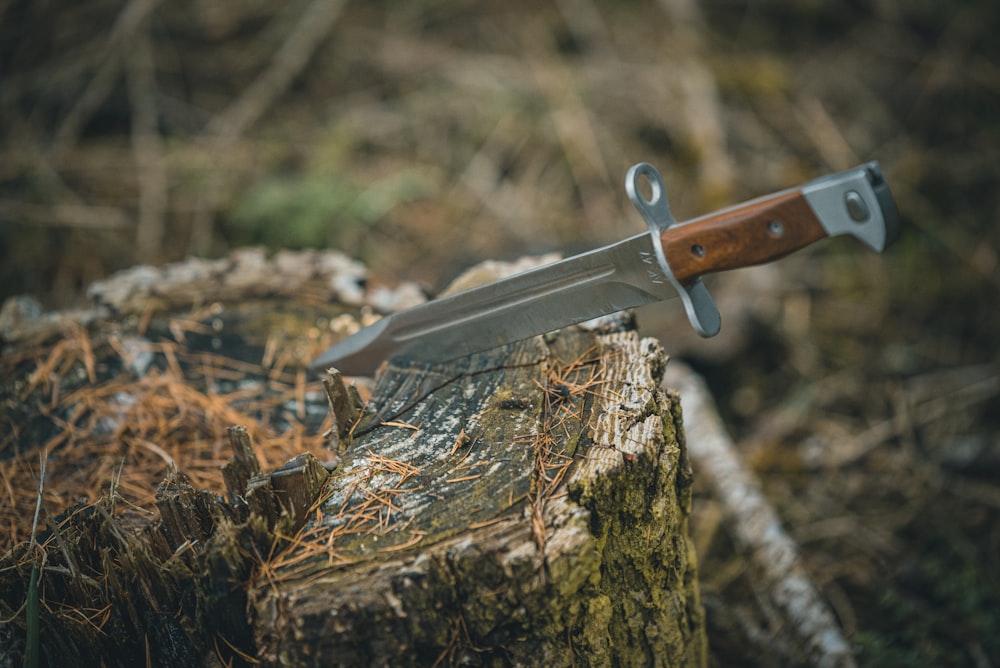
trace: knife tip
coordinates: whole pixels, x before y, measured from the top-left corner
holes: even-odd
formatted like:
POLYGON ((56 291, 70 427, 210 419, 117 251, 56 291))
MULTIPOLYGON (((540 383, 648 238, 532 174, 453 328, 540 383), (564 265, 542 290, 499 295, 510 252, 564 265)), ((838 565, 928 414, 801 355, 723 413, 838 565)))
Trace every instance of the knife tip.
POLYGON ((307 368, 313 373, 322 373, 332 366, 345 375, 360 376, 371 376, 382 361, 388 357, 392 350, 382 336, 388 324, 389 318, 385 318, 333 344, 311 362, 307 368))

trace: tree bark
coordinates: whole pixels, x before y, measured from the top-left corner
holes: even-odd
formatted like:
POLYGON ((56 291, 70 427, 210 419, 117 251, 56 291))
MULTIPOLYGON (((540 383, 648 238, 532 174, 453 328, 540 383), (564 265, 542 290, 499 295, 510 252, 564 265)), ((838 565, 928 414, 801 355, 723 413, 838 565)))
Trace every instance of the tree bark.
MULTIPOLYGON (((218 489, 198 486, 179 465, 156 490, 153 519, 139 521, 123 504, 114 482, 105 497, 49 521, 39 544, 17 543, 0 560, 0 648, 14 658, 24 649, 30 570, 39 563, 42 660, 67 665, 101 661, 109 665, 262 661, 266 665, 705 665, 706 646, 693 550, 687 532, 691 480, 677 396, 659 387, 667 360, 656 340, 639 338, 623 321, 607 321, 595 330, 575 327, 439 366, 389 365, 377 377, 366 406, 338 375, 287 389, 281 421, 300 413, 316 439, 323 429, 307 417, 329 396, 333 426, 328 436, 335 453, 304 453, 277 467, 263 446, 260 426, 227 430, 233 457, 218 477, 218 489)), ((68 319, 47 313, 4 329, 19 406, 0 415, 7 425, 26 424, 15 459, 43 443, 56 443, 45 484, 61 484, 59 458, 82 457, 72 465, 83 469, 92 440, 108 437, 107 420, 145 401, 140 391, 190 360, 206 390, 188 396, 173 385, 168 395, 195 401, 159 421, 175 430, 144 440, 141 448, 167 456, 183 446, 168 439, 193 414, 202 430, 220 395, 245 408, 255 376, 275 378, 274 367, 254 369, 250 361, 274 358, 272 339, 295 340, 289 314, 302 305, 304 328, 315 327, 317 295, 361 302, 358 267, 305 254, 269 258, 244 254, 224 261, 133 271, 130 279, 95 287, 99 307, 68 319), (123 342, 174 331, 158 309, 184 309, 211 299, 172 344, 228 349, 242 361, 225 372, 205 372, 206 359, 152 340, 157 355, 138 362, 123 342), (73 429, 65 438, 43 428, 46 419, 73 429), (333 265, 349 269, 346 282, 322 273, 333 265), (27 346, 60 347, 59 355, 25 352, 27 346), (63 376, 44 383, 38 369, 63 376), (219 277, 199 292, 207 272, 219 277), (262 273, 268 289, 250 277, 262 273)), ((126 449, 117 479, 128 478, 134 452, 126 449)), ((266 440, 305 438, 291 429, 266 440)), ((117 431, 123 448, 138 428, 117 431)), ((320 305, 327 319, 345 311, 320 305)), ((195 382, 181 370, 175 382, 195 382)))
POLYGON ((694 558, 687 535, 691 474, 684 448, 677 398, 658 389, 666 360, 658 343, 629 332, 594 333, 573 328, 442 366, 386 368, 314 518, 294 541, 295 546, 274 560, 250 594, 257 645, 266 661, 285 664, 388 665, 480 662, 486 665, 704 665, 705 645, 694 558))

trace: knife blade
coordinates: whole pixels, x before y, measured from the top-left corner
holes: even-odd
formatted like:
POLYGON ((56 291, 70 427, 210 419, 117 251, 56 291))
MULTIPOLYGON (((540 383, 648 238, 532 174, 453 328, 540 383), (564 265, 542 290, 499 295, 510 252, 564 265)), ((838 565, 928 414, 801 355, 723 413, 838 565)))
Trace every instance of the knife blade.
POLYGON ((678 224, 673 219, 661 177, 652 164, 640 163, 628 170, 625 190, 650 230, 613 244, 387 316, 330 347, 308 366, 315 372, 333 366, 346 375, 370 375, 384 360, 406 358, 429 363, 443 362, 623 310, 680 297, 693 328, 703 336, 714 336, 722 325, 718 310, 700 278, 708 274, 772 261, 827 237, 850 234, 880 253, 898 237, 898 217, 893 199, 878 162, 872 162, 678 224))

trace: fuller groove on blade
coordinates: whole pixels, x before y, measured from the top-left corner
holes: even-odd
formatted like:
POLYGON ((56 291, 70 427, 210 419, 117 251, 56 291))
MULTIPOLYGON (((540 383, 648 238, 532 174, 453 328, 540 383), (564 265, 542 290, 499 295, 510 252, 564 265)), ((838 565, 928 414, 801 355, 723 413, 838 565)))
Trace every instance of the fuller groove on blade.
POLYGON ((334 345, 311 365, 314 370, 333 365, 344 373, 357 375, 371 373, 385 358, 408 357, 427 362, 443 362, 597 317, 674 297, 673 289, 660 273, 649 234, 641 234, 624 241, 392 315, 334 345))
POLYGON ((616 268, 608 263, 562 275, 542 283, 532 282, 519 287, 516 281, 506 288, 501 284, 495 283, 476 290, 474 294, 456 295, 451 303, 436 302, 428 305, 426 313, 412 314, 423 316, 411 324, 402 324, 407 318, 400 313, 400 325, 392 329, 394 339, 400 343, 468 325, 475 331, 477 321, 486 321, 508 314, 516 317, 520 312, 529 313, 532 304, 554 296, 564 296, 571 291, 579 291, 614 274, 616 268), (435 319, 436 310, 442 311, 447 317, 446 323, 435 319))

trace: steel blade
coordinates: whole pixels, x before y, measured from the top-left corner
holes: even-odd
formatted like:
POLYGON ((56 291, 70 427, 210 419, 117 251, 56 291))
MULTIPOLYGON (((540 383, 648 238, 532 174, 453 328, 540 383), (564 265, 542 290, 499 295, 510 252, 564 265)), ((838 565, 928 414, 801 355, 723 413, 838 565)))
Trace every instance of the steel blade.
POLYGON ((644 233, 620 242, 391 315, 332 346, 309 366, 316 371, 333 365, 346 375, 368 375, 386 359, 406 357, 425 362, 443 362, 612 313, 676 297, 676 291, 661 273, 650 234, 644 233))

